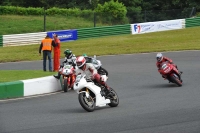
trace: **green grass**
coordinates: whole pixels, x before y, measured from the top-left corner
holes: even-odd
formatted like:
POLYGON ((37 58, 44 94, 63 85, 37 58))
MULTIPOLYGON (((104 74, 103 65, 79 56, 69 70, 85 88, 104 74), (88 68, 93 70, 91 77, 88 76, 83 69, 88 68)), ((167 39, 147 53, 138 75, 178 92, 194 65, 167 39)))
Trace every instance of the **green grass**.
MULTIPOLYGON (((162 32, 157 32, 144 34, 134 35, 125 35, 113 36, 97 38, 90 39, 80 40, 69 42, 61 43, 61 58, 64 58, 63 51, 68 48, 72 50, 75 55, 81 55, 85 53, 90 56, 97 55, 111 55, 124 54, 143 53, 163 51, 168 51, 191 50, 200 50, 200 40, 199 33, 200 27, 194 27, 196 28, 191 28, 179 30, 175 30, 162 32)), ((39 56, 38 51, 39 45, 30 45, 26 46, 20 46, 4 47, 0 48, 0 62, 22 61, 26 61, 41 60, 42 56, 39 56)), ((41 71, 35 74, 35 76, 25 73, 31 73, 28 71, 21 71, 17 74, 11 78, 10 74, 4 74, 7 73, 2 70, 1 73, 0 82, 7 81, 11 81, 18 80, 24 78, 32 78, 39 77, 47 75, 52 75, 52 73, 45 73, 41 71)), ((16 71, 12 73, 17 73, 16 71)))
MULTIPOLYGON (((44 30, 44 16, 26 16, 8 15, 0 15, 0 35, 15 34, 28 33, 39 32, 43 32, 44 30)), ((46 19, 46 31, 54 31, 59 29, 60 30, 74 29, 90 27, 94 27, 94 23, 93 20, 87 20, 83 18, 77 17, 56 16, 55 16, 47 16, 46 19)), ((104 24, 98 23, 97 22, 96 26, 101 26, 104 24)))
POLYGON ((30 79, 34 78, 38 78, 48 76, 49 76, 57 73, 53 72, 44 72, 41 70, 21 70, 23 71, 19 70, 0 70, 1 75, 0 78, 0 83, 5 82, 15 81, 22 80, 30 79))

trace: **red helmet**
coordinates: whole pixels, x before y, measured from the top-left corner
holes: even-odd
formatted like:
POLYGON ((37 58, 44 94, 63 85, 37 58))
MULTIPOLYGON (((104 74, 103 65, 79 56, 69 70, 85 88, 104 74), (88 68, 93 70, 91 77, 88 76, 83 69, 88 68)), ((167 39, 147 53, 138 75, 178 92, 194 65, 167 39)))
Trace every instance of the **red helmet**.
POLYGON ((78 68, 79 68, 83 67, 86 62, 86 59, 82 56, 80 56, 76 58, 76 63, 78 68))

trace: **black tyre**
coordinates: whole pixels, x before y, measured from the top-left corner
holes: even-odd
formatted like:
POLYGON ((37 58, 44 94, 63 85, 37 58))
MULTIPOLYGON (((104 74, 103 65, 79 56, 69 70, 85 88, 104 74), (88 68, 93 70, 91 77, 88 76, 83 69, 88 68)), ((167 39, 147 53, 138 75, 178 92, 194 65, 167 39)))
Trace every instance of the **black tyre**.
POLYGON ((177 75, 173 75, 170 77, 172 82, 178 85, 179 87, 182 86, 182 82, 177 75))
POLYGON ((107 77, 108 75, 108 71, 102 67, 101 66, 98 70, 98 73, 101 75, 106 74, 107 77))
POLYGON ((112 95, 113 95, 110 99, 111 103, 107 104, 111 107, 115 107, 118 106, 119 102, 119 98, 117 94, 114 89, 110 88, 111 90, 112 95))
POLYGON ((95 102, 91 96, 90 95, 88 99, 85 94, 86 93, 80 93, 78 97, 79 101, 79 102, 84 109, 89 112, 93 112, 95 108, 95 102))
POLYGON ((64 79, 64 84, 63 88, 64 92, 68 92, 68 84, 67 79, 64 79))

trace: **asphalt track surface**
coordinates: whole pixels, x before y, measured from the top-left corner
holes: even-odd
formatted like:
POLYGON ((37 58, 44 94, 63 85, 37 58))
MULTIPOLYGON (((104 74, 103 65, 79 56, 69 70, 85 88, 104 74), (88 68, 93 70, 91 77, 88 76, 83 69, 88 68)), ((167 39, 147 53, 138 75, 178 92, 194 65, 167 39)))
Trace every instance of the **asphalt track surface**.
MULTIPOLYGON (((62 92, 44 96, 34 97, 23 99, 4 101, 0 101, 0 133, 90 133, 88 132, 103 133, 107 132, 110 133, 200 133, 200 79, 200 51, 185 51, 181 52, 168 52, 163 54, 173 59, 180 69, 184 72, 182 76, 183 82, 183 86, 179 87, 162 79, 157 70, 155 64, 155 59, 156 53, 127 55, 107 56, 97 57, 102 61, 103 67, 108 70, 109 74, 108 84, 115 89, 119 96, 119 106, 114 108, 108 107, 98 108, 93 112, 90 113, 85 111, 78 102, 78 96, 76 92, 72 91, 65 93, 62 92)), ((0 69, 42 69, 42 61, 37 61, 35 62, 25 62, 0 64, 0 69)))

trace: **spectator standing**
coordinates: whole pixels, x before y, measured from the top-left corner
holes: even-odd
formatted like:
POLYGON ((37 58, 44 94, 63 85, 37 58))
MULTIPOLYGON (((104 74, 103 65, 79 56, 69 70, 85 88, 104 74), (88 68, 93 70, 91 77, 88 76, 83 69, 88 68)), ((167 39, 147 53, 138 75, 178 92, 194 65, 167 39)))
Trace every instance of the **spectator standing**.
POLYGON ((52 46, 56 46, 55 45, 52 39, 47 35, 45 38, 45 39, 42 40, 39 48, 39 55, 41 55, 41 50, 43 53, 43 71, 46 71, 46 60, 48 56, 49 66, 49 71, 52 72, 52 67, 51 56, 52 46))
POLYGON ((60 41, 57 34, 55 34, 53 35, 55 47, 54 48, 54 58, 53 63, 54 65, 53 70, 54 72, 58 72, 58 71, 60 64, 60 41))

